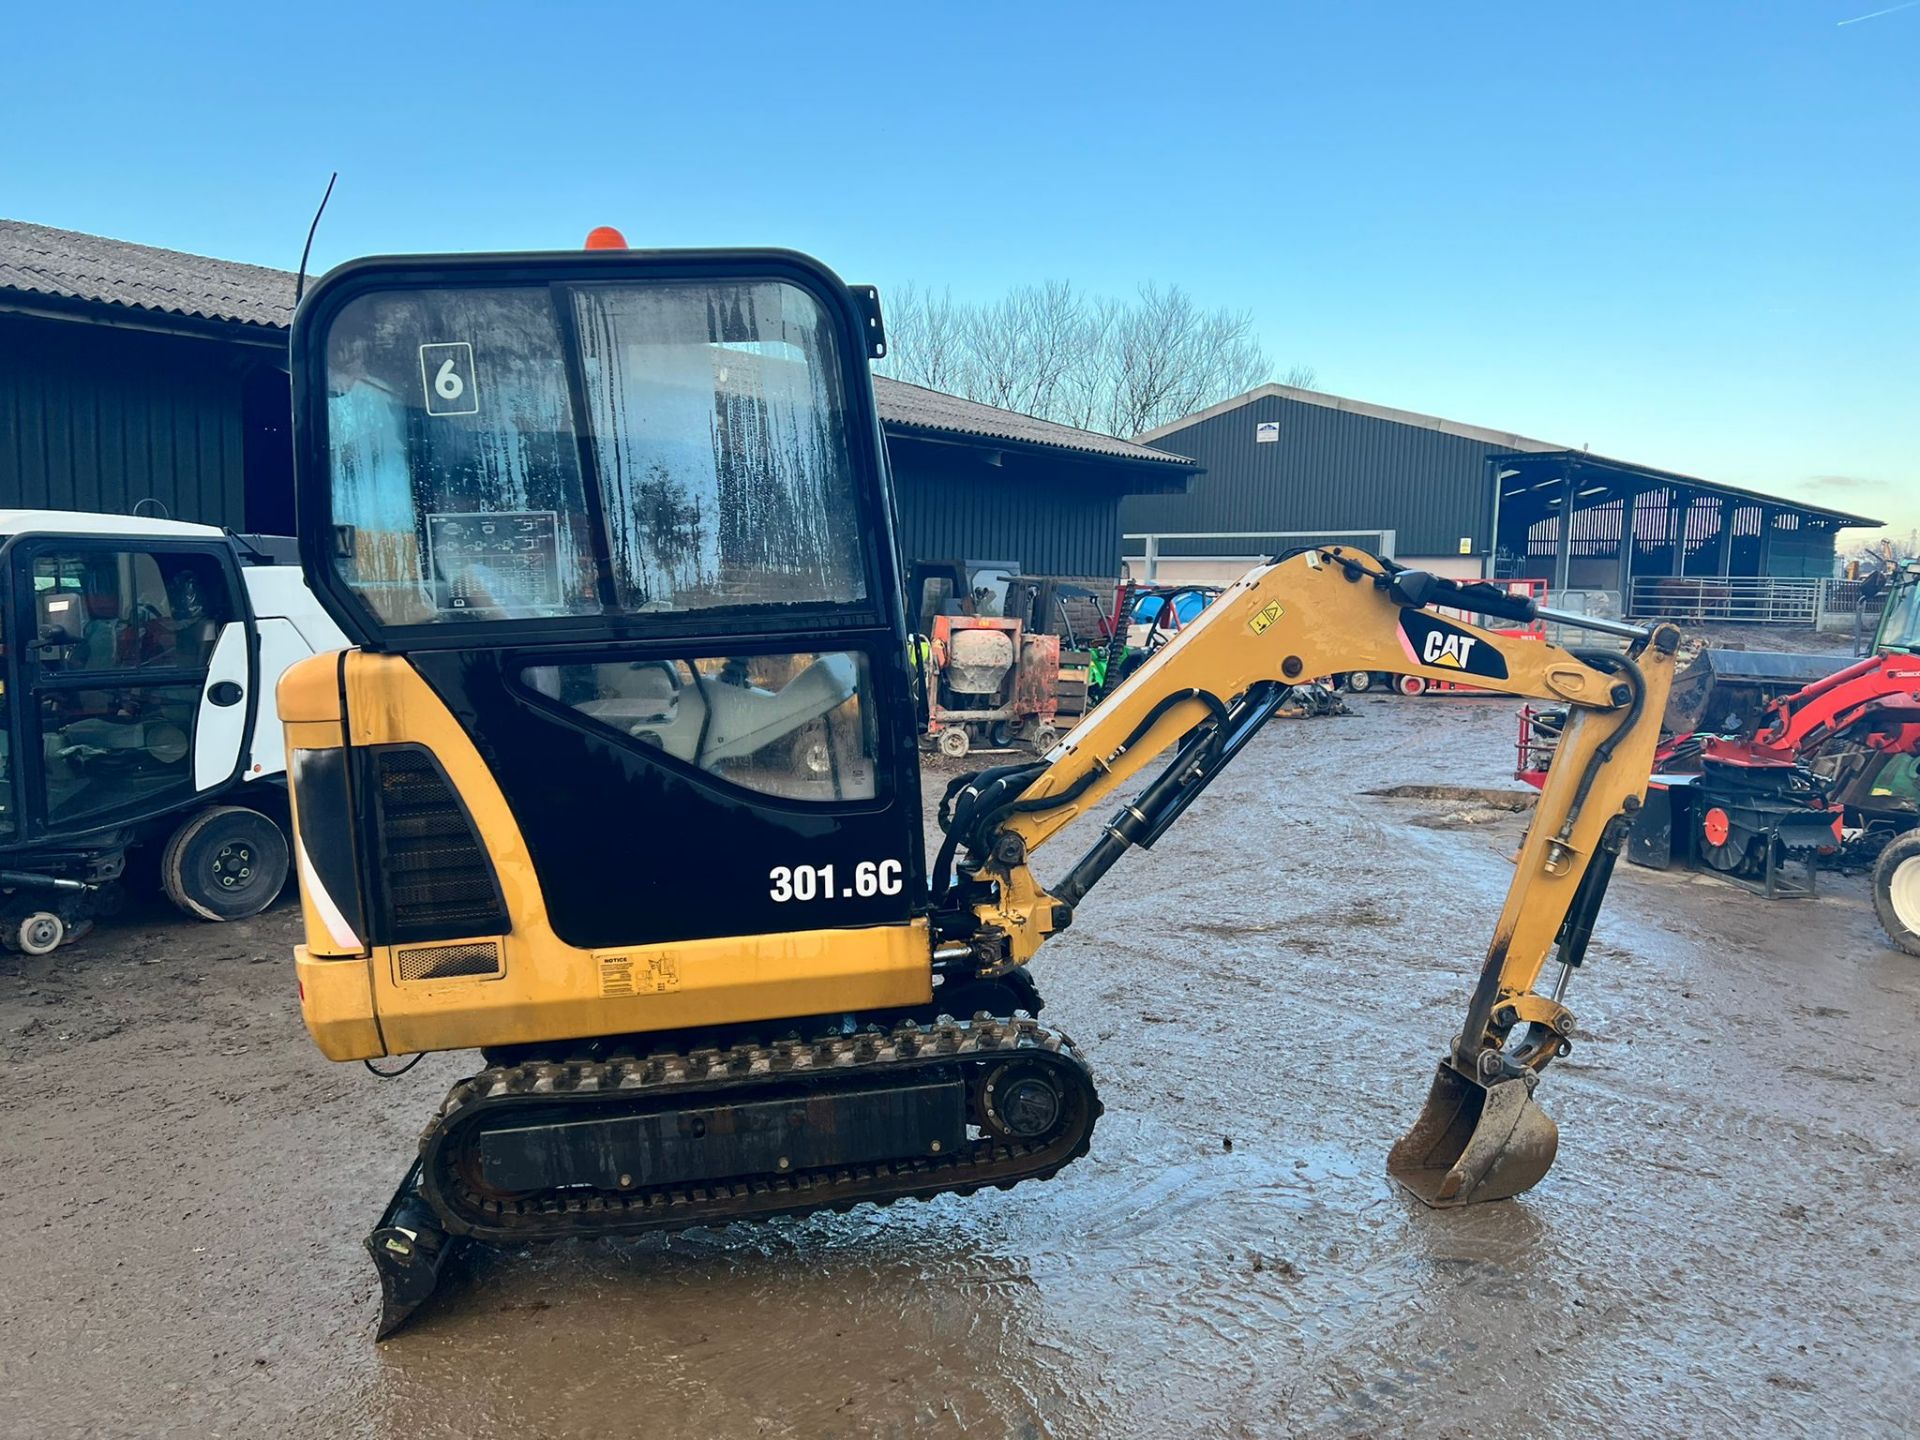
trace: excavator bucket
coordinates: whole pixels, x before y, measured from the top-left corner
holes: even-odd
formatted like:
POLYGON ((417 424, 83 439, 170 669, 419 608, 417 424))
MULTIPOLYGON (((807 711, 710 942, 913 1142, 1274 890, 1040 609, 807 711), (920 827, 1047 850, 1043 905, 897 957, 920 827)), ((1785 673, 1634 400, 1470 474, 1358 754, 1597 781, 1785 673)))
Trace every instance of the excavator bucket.
POLYGON ((1388 1157, 1388 1174, 1430 1207, 1445 1208, 1507 1198, 1525 1192, 1544 1177, 1556 1157, 1558 1134, 1556 1125, 1532 1099, 1525 1079, 1514 1078, 1483 1084, 1460 1073, 1451 1063, 1442 1062, 1424 1107, 1413 1128, 1394 1145, 1388 1157))
POLYGON ((381 1309, 375 1339, 385 1339, 406 1324, 411 1315, 433 1294, 445 1265, 462 1243, 444 1231, 419 1190, 421 1165, 415 1161, 373 1232, 364 1241, 378 1272, 382 1291, 381 1309))

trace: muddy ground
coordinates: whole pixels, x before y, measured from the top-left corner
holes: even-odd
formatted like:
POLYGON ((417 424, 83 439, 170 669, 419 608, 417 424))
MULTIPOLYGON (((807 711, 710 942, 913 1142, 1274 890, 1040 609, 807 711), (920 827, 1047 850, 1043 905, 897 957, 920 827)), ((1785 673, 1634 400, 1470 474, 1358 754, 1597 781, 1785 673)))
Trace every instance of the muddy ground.
POLYGON ((1897 1434, 1920 1414, 1919 963, 1883 943, 1858 879, 1833 879, 1817 901, 1767 903, 1713 881, 1623 867, 1574 1003, 1582 1043, 1539 1092, 1564 1134, 1553 1174, 1525 1199, 1443 1214, 1421 1210, 1382 1176, 1385 1149, 1416 1111, 1496 911, 1521 817, 1489 804, 1366 796, 1393 785, 1509 786, 1511 706, 1491 700, 1370 698, 1349 719, 1277 723, 1153 853, 1125 860, 1036 966, 1049 1014, 1091 1053, 1108 1105, 1090 1156, 1049 1183, 991 1195, 669 1238, 563 1245, 481 1259, 392 1343, 372 1343, 377 1284, 360 1248, 431 1109, 472 1057, 438 1056, 391 1083, 320 1059, 300 1029, 291 971, 292 907, 222 929, 146 913, 44 961, 0 960, 0 1434, 330 1437, 1008 1435, 1056 1436, 1897 1434))

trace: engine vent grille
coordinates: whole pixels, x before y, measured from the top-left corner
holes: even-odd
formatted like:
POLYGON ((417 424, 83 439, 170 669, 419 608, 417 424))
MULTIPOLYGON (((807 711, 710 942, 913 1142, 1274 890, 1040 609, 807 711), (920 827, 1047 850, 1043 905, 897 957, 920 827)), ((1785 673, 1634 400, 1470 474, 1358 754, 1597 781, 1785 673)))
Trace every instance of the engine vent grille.
POLYGON ((403 948, 396 952, 395 963, 398 980, 405 982, 471 977, 497 976, 503 973, 499 945, 489 941, 446 946, 403 948))
POLYGON ((376 802, 378 873, 373 879, 383 897, 390 940, 422 940, 504 932, 508 926, 492 867, 471 820, 432 754, 419 745, 369 746, 373 770, 371 790, 376 802))

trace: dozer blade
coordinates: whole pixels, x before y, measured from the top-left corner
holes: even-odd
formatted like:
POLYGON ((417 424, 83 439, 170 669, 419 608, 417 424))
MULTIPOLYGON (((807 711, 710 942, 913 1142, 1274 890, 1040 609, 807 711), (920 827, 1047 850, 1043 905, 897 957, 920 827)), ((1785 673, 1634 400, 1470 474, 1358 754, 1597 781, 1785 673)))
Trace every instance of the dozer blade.
POLYGON ((1557 1126, 1531 1098, 1525 1079, 1503 1079, 1486 1086, 1458 1072, 1450 1062, 1442 1062, 1418 1121, 1389 1151, 1388 1174, 1430 1207, 1444 1208, 1506 1198, 1525 1192, 1543 1178, 1554 1161, 1558 1140, 1557 1126))
POLYGON ((446 1233, 419 1192, 420 1166, 416 1160, 365 1244, 380 1276, 382 1303, 375 1339, 385 1339, 402 1327, 435 1290, 442 1270, 460 1242, 446 1233))

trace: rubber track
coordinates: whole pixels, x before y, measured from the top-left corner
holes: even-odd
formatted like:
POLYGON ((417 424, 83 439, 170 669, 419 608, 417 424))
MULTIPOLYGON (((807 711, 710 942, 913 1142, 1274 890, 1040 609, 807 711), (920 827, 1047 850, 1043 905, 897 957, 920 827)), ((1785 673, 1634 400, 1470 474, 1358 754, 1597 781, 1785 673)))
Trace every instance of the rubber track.
POLYGON ((982 1015, 969 1022, 943 1020, 926 1028, 908 1021, 891 1030, 661 1054, 493 1067, 454 1085, 421 1140, 422 1193, 450 1232, 496 1243, 720 1225, 957 1192, 1047 1178, 1086 1152, 1102 1107, 1087 1065, 1067 1036, 1024 1016, 1005 1020, 982 1015), (1068 1096, 1065 1125, 1053 1138, 1032 1143, 985 1135, 951 1156, 926 1156, 716 1182, 616 1191, 571 1188, 504 1202, 472 1191, 458 1172, 457 1136, 467 1122, 506 1110, 512 1118, 533 1118, 541 1108, 600 1097, 705 1099, 734 1090, 746 1099, 760 1086, 816 1076, 835 1081, 959 1064, 972 1069, 1010 1058, 1028 1058, 1068 1077, 1079 1093, 1068 1096))

